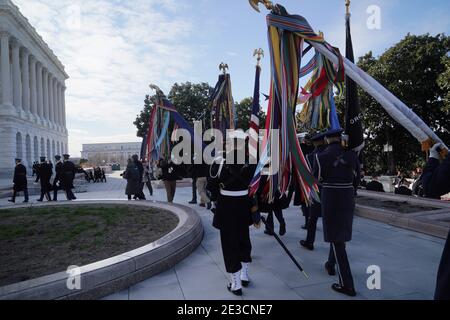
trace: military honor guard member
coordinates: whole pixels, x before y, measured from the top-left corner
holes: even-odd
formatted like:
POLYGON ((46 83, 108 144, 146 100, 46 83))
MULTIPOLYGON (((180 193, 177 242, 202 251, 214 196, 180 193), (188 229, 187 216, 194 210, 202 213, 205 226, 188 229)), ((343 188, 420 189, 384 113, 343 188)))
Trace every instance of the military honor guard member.
POLYGON ((336 264, 339 277, 339 284, 333 284, 332 289, 340 293, 350 296, 356 295, 353 279, 346 251, 346 243, 352 240, 352 236, 353 218, 355 209, 355 196, 357 187, 360 180, 360 164, 356 153, 352 151, 344 149, 341 139, 342 135, 342 130, 330 130, 325 135, 326 142, 328 143, 328 147, 316 157, 316 162, 313 171, 318 173, 318 178, 322 186, 321 200, 322 204, 323 229, 325 241, 331 244, 329 257, 325 267, 330 275, 334 275, 336 264))
POLYGON ((20 162, 23 161, 19 158, 16 158, 15 161, 16 167, 15 165, 13 180, 13 193, 12 198, 7 201, 14 203, 15 203, 16 197, 18 192, 24 192, 24 194, 25 198, 24 203, 28 203, 29 201, 28 191, 27 184, 27 172, 26 167, 20 162))
POLYGON ((76 169, 74 163, 69 160, 70 159, 70 155, 66 154, 64 155, 63 156, 64 160, 62 165, 61 168, 61 185, 66 194, 67 200, 71 201, 72 200, 76 200, 76 198, 72 191, 74 187, 73 182, 75 177, 76 171, 76 169))
MULTIPOLYGON (((316 202, 309 207, 309 218, 307 226, 307 235, 306 240, 301 240, 300 245, 309 250, 314 250, 314 244, 316 236, 317 224, 319 218, 322 217, 322 208, 321 203, 316 202)), ((317 168, 316 162, 318 156, 327 148, 325 141, 325 133, 319 133, 310 138, 315 148, 311 153, 306 156, 307 162, 310 167, 312 171, 315 166, 317 168)), ((322 192, 322 187, 319 181, 319 194, 323 193, 322 192)), ((314 176, 318 179, 319 172, 313 172, 314 176)))
POLYGON ((41 189, 41 195, 39 199, 36 201, 41 202, 42 202, 44 198, 44 197, 49 201, 53 200, 51 198, 50 192, 52 189, 52 185, 50 184, 50 180, 53 174, 52 166, 46 161, 46 157, 40 157, 40 163, 38 167, 37 168, 37 172, 36 183, 40 181, 41 189))
MULTIPOLYGON (((249 185, 253 177, 256 167, 248 163, 248 156, 244 164, 236 161, 238 152, 245 152, 242 148, 236 147, 228 152, 234 153, 234 163, 227 163, 227 159, 231 159, 230 154, 227 154, 225 159, 219 157, 212 165, 210 169, 211 178, 209 179, 207 188, 211 193, 211 200, 216 203, 213 226, 220 230, 221 243, 226 270, 231 276, 231 283, 228 288, 234 295, 242 296, 242 287, 246 287, 250 284, 249 273, 249 267, 252 260, 251 254, 252 248, 249 229, 250 225, 260 226, 260 216, 256 214, 252 214, 252 201, 249 195, 249 185)), ((242 146, 245 142, 246 134, 237 132, 231 137, 237 141, 241 141, 235 145, 242 146)))
POLYGON ((56 155, 55 158, 56 162, 55 169, 55 177, 53 183, 53 201, 57 201, 58 191, 61 190, 61 180, 62 168, 63 164, 62 159, 60 155, 56 155))

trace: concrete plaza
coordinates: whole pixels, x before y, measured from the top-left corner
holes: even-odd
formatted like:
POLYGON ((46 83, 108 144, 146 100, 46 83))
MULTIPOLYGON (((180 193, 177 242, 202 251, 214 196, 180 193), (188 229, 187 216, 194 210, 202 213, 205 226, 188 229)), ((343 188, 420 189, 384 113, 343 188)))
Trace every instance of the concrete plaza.
MULTIPOLYGON (((316 248, 312 253, 299 247, 298 241, 305 238, 306 232, 300 228, 304 221, 299 208, 293 206, 284 212, 287 225, 287 233, 282 239, 309 275, 308 280, 299 271, 273 237, 265 235, 263 231, 252 228, 253 262, 251 269, 252 285, 245 290, 242 298, 236 297, 227 292, 228 276, 224 268, 219 236, 219 232, 212 227, 212 213, 198 206, 190 206, 196 209, 204 224, 205 236, 200 246, 187 258, 173 268, 127 289, 104 298, 110 300, 177 299, 214 299, 274 300, 333 299, 433 299, 437 271, 444 244, 444 240, 402 229, 362 218, 356 218, 354 225, 354 239, 348 246, 348 252, 358 294, 356 298, 348 298, 333 292, 330 288, 331 284, 337 281, 337 277, 329 277, 323 267, 328 255, 329 245, 323 242, 321 221, 319 221, 316 248), (373 265, 379 266, 381 270, 381 290, 369 290, 366 284, 368 277, 367 268, 373 265)), ((125 181, 116 173, 108 177, 108 184, 89 184, 87 193, 81 193, 77 195, 79 199, 125 199, 125 181)), ((191 198, 191 187, 182 187, 177 189, 174 202, 189 206, 188 202, 191 198)), ((165 190, 156 186, 154 196, 147 199, 165 201, 165 190)), ((0 199, 0 207, 9 205, 5 199, 0 199)))

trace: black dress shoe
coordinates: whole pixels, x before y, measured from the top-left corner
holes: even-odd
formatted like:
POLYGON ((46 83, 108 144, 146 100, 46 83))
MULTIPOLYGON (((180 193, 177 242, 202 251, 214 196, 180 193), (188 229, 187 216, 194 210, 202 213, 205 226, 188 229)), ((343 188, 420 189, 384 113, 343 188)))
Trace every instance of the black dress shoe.
POLYGON ((341 284, 333 284, 331 288, 335 291, 339 293, 344 294, 351 297, 355 297, 357 295, 356 291, 352 288, 350 289, 340 285, 341 284))
POLYGON ((267 235, 274 236, 274 233, 272 231, 266 230, 263 232, 267 235))
POLYGON ((15 200, 13 200, 9 199, 8 202, 15 203, 15 200))
POLYGON ((234 290, 233 292, 232 288, 231 290, 232 286, 233 285, 229 284, 228 287, 227 287, 230 292, 237 296, 242 296, 242 289, 234 290))
POLYGON ((196 199, 195 201, 193 200, 188 203, 190 204, 197 204, 197 203, 196 199))
POLYGON ((301 227, 303 230, 307 230, 307 225, 306 224, 301 227))
POLYGON ((43 199, 37 199, 38 202, 43 202, 43 199))
POLYGON ((333 266, 328 262, 326 262, 325 265, 325 269, 326 269, 328 274, 331 276, 335 276, 336 274, 335 266, 333 266))
POLYGON ((314 249, 314 245, 313 244, 308 242, 304 240, 301 240, 300 243, 301 246, 311 251, 315 250, 314 249))
POLYGON ((242 280, 241 279, 242 286, 246 288, 250 285, 250 281, 242 280))
POLYGON ((280 224, 279 234, 280 236, 284 236, 286 233, 286 225, 287 224, 284 223, 280 224))

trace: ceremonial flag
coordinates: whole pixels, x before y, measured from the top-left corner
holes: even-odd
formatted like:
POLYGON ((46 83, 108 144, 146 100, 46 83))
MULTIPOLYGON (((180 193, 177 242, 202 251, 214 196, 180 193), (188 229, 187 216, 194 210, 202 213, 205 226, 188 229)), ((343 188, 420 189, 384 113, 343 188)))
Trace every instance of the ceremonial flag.
MULTIPOLYGON (((362 123, 363 117, 361 111, 358 93, 357 89, 357 85, 350 77, 346 76, 346 103, 345 126, 345 134, 349 136, 348 148, 359 153, 364 147, 363 127, 362 123)), ((350 24, 350 14, 346 14, 346 58, 353 63, 355 62, 354 56, 350 24)))

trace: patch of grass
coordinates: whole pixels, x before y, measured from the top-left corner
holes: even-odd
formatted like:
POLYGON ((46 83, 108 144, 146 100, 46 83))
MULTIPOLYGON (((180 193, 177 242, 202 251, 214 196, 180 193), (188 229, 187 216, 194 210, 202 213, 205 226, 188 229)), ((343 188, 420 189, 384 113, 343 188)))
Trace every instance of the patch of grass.
POLYGON ((0 286, 57 272, 65 271, 69 265, 84 265, 126 252, 148 244, 160 238, 175 228, 178 223, 178 218, 169 212, 137 206, 97 205, 82 205, 78 206, 31 207, 16 209, 0 210, 0 286))

